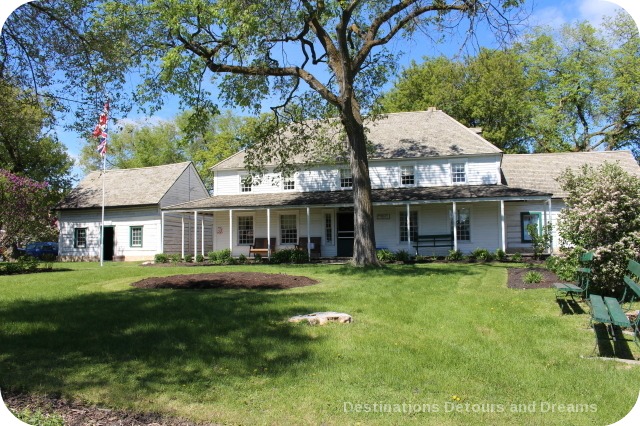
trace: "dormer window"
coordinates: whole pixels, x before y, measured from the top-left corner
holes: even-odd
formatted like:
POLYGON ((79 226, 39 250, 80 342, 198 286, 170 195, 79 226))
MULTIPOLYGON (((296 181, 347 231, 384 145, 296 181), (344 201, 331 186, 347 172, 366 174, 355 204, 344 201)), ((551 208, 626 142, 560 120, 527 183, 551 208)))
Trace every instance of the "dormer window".
POLYGON ((466 163, 451 163, 452 184, 462 184, 467 182, 466 169, 466 163))
POLYGON ((340 187, 343 188, 350 188, 353 186, 353 182, 351 170, 346 168, 344 169, 340 169, 340 187))
POLYGON ((400 169, 400 173, 401 185, 414 185, 415 183, 415 169, 413 165, 409 165, 407 166, 401 166, 400 169))

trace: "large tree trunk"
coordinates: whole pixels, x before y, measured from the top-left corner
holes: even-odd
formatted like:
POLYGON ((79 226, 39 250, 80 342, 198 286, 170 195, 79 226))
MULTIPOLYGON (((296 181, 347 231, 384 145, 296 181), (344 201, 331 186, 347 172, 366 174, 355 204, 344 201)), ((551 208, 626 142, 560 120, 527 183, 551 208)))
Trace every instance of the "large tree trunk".
POLYGON ((341 112, 341 120, 347 134, 349 153, 349 157, 353 182, 354 214, 355 227, 353 263, 357 266, 379 265, 376 253, 376 248, 373 215, 373 208, 371 198, 371 185, 368 164, 365 133, 362 119, 358 111, 354 114, 351 109, 341 112))

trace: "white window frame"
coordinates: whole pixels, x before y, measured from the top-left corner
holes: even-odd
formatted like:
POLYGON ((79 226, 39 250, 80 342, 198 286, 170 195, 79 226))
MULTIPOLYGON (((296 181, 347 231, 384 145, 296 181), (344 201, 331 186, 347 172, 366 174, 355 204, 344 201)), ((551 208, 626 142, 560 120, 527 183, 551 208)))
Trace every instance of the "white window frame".
POLYGON ((464 185, 468 183, 468 165, 467 161, 463 160, 459 161, 452 161, 450 164, 450 172, 451 184, 454 185, 464 185), (454 170, 456 166, 459 166, 462 165, 464 169, 464 181, 456 181, 456 174, 454 170))
POLYGON ((335 224, 334 213, 331 211, 324 211, 323 214, 323 237, 326 245, 331 245, 331 246, 335 244, 335 224), (327 217, 329 220, 330 228, 327 227, 327 217), (330 233, 331 240, 328 240, 326 236, 330 233))
POLYGON ((298 214, 294 213, 290 213, 281 213, 279 217, 279 227, 280 245, 294 245, 298 244, 299 236, 299 232, 300 226, 299 228, 298 214), (283 217, 290 216, 294 217, 295 227, 295 239, 292 239, 291 236, 284 237, 283 232, 283 217))
MULTIPOLYGON (((399 210, 398 213, 398 224, 397 228, 398 232, 398 241, 401 243, 407 243, 409 239, 403 239, 402 231, 404 227, 406 229, 407 214, 406 210, 399 210)), ((419 212, 416 210, 411 210, 410 213, 411 216, 415 215, 415 233, 411 237, 412 242, 416 240, 419 233, 419 212)), ((407 236, 411 233, 411 226, 408 231, 407 236)), ((410 218, 410 226, 412 221, 413 222, 410 218)))
POLYGON ((352 173, 350 168, 340 168, 339 171, 339 185, 340 189, 352 189, 353 187, 353 178, 352 173), (350 181, 351 185, 343 185, 343 184, 346 180, 350 181))
POLYGON ((251 213, 238 213, 234 220, 236 227, 236 236, 237 240, 236 242, 238 246, 246 246, 254 244, 255 234, 255 215, 251 213), (251 217, 251 236, 250 241, 246 239, 246 235, 243 242, 241 242, 241 236, 240 234, 241 230, 240 226, 241 218, 251 217))
POLYGON ((87 248, 88 231, 87 227, 75 227, 73 233, 74 231, 74 248, 87 248), (78 233, 81 231, 84 231, 84 242, 82 245, 78 243, 79 239, 78 233))
MULTIPOLYGON (((468 231, 469 239, 461 239, 461 233, 460 229, 456 229, 457 239, 458 242, 467 243, 471 243, 472 239, 471 238, 471 234, 472 211, 471 207, 467 206, 461 206, 463 207, 458 206, 456 210, 456 216, 457 217, 453 218, 453 212, 454 211, 450 210, 450 215, 453 219, 452 222, 452 226, 457 226, 457 220, 460 214, 463 210, 467 210, 469 218, 468 221, 468 231)), ((452 232, 453 234, 453 229, 452 232)))
POLYGON ((130 248, 142 248, 143 246, 143 236, 144 234, 143 225, 134 225, 129 227, 130 248), (139 244, 137 243, 134 244, 134 230, 138 230, 139 229, 140 231, 140 237, 139 235, 140 240, 139 244))
POLYGON ((248 174, 242 174, 238 177, 240 178, 239 183, 239 190, 241 194, 246 193, 253 192, 253 182, 250 182, 249 185, 246 185, 246 180, 252 177, 248 174))
POLYGON ((295 175, 291 175, 293 176, 287 177, 281 176, 281 190, 286 192, 295 191, 296 189, 296 182, 295 175), (288 183, 289 184, 293 184, 291 188, 287 188, 288 183))
POLYGON ((414 164, 400 164, 399 167, 399 180, 400 186, 405 187, 411 187, 416 186, 416 165, 414 164), (403 179, 404 175, 403 170, 409 168, 413 169, 411 175, 407 175, 407 176, 411 176, 411 178, 413 182, 411 183, 403 183, 403 179))

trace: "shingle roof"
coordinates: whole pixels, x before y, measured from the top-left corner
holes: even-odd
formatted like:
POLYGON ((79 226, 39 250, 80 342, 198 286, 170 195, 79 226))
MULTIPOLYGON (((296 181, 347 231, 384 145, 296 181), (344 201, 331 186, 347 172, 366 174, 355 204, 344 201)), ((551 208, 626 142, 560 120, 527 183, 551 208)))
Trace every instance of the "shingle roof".
MULTIPOLYGON (((105 207, 114 207, 158 204, 171 187, 192 162, 177 163, 153 167, 107 170, 105 177, 105 207)), ((62 209, 96 208, 102 206, 102 171, 95 171, 88 174, 55 209, 62 209)))
MULTIPOLYGON (((477 186, 463 186, 379 189, 372 190, 372 202, 376 204, 410 202, 414 203, 481 199, 546 199, 550 194, 532 190, 507 187, 503 185, 479 185, 477 186)), ((301 207, 323 205, 353 205, 353 191, 328 191, 289 193, 226 195, 214 196, 209 198, 168 207, 164 210, 222 209, 244 208, 291 207, 301 207)))
MULTIPOLYGON (((501 153, 499 149, 483 138, 475 131, 466 127, 442 111, 433 109, 428 111, 391 113, 375 120, 364 123, 368 130, 367 137, 372 146, 373 152, 369 155, 369 160, 428 157, 457 156, 501 153)), ((245 152, 239 152, 214 166, 211 170, 238 169, 244 168, 245 152)), ((295 161, 300 163, 314 159, 296 158, 295 161)), ((327 133, 335 134, 334 139, 338 138, 340 133, 335 130, 327 133)))
POLYGON ((604 161, 617 162, 625 170, 640 177, 640 167, 630 151, 605 151, 603 152, 574 152, 530 154, 504 154, 502 161, 502 171, 507 185, 515 187, 537 190, 553 194, 553 198, 563 198, 567 195, 556 180, 562 172, 568 168, 576 169, 585 164, 596 166, 601 165, 604 161))

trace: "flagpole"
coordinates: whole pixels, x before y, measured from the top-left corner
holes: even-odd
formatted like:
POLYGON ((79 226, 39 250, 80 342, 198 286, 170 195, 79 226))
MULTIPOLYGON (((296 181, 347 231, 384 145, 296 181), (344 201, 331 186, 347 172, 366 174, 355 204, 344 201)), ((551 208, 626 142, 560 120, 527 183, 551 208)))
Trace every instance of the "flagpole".
POLYGON ((100 243, 100 266, 104 266, 104 236, 105 232, 104 228, 105 208, 105 183, 106 169, 107 135, 108 123, 109 101, 107 98, 102 114, 101 114, 97 125, 93 132, 94 136, 98 137, 100 143, 98 147, 98 151, 102 157, 102 205, 101 220, 100 243))

